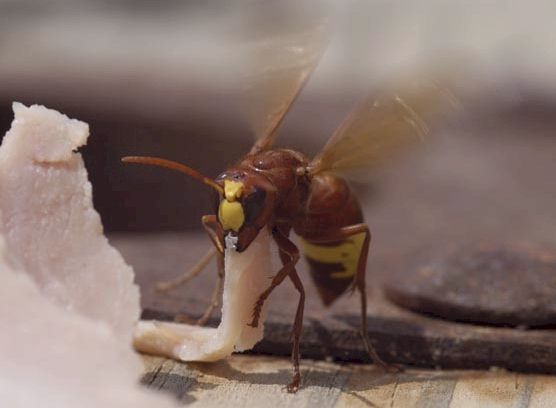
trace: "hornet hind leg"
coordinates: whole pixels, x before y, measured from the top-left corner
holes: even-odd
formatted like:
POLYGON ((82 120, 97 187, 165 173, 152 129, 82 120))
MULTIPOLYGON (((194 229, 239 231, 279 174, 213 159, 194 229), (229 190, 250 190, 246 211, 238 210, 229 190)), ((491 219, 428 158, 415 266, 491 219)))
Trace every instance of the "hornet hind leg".
POLYGON ((374 348, 371 343, 368 335, 367 320, 367 306, 366 283, 365 275, 368 255, 371 238, 371 234, 368 226, 363 223, 342 227, 332 232, 313 240, 315 242, 324 243, 341 241, 357 234, 364 233, 365 235, 352 285, 352 292, 356 289, 360 292, 361 315, 360 313, 360 334, 365 348, 373 363, 388 371, 392 371, 392 367, 396 371, 400 370, 398 367, 389 365, 383 361, 374 348))

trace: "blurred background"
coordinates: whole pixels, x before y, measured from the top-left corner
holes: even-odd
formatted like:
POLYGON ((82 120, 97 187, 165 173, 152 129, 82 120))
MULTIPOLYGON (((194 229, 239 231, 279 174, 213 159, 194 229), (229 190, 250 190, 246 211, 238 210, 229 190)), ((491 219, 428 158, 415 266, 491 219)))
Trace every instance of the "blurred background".
MULTIPOLYGON (((248 152, 268 97, 280 92, 287 80, 266 88, 265 80, 290 69, 306 49, 297 42, 312 41, 323 52, 320 62, 283 122, 277 145, 297 149, 311 156, 318 152, 341 122, 360 100, 401 79, 425 77, 447 79, 461 106, 456 118, 429 124, 433 132, 417 150, 393 158, 383 166, 370 168, 354 185, 373 235, 368 271, 370 331, 379 352, 397 362, 428 366, 471 367, 501 366, 512 369, 554 371, 554 330, 528 331, 449 323, 406 312, 381 298, 381 284, 395 288, 407 299, 393 301, 428 314, 410 304, 424 295, 459 312, 449 315, 433 309, 435 316, 469 322, 469 305, 478 316, 489 310, 494 318, 473 321, 514 326, 516 320, 502 321, 495 314, 500 311, 518 315, 518 327, 531 326, 529 313, 556 328, 556 145, 556 1, 355 0, 222 0, 0 0, 0 136, 11 126, 13 101, 47 106, 90 124, 90 139, 82 151, 92 184, 95 204, 111 240, 134 267, 145 311, 164 312, 167 319, 182 311, 198 317, 204 311, 214 284, 215 268, 189 283, 182 291, 155 293, 154 282, 172 278, 194 264, 210 245, 200 225, 201 216, 211 212, 209 188, 176 172, 150 167, 120 164, 124 155, 160 156, 187 164, 213 178, 248 152), (487 261, 464 248, 486 245, 496 248, 507 244, 549 249, 522 257, 511 250, 487 253, 487 261), (414 256, 426 253, 424 268, 414 268, 414 256), (455 263, 449 253, 463 248, 455 263), (435 266, 439 280, 429 277, 435 266)), ((361 346, 358 338, 350 345, 346 322, 358 322, 359 306, 355 297, 342 297, 330 312, 341 318, 329 320, 313 285, 308 284, 303 355, 314 356, 321 348, 323 329, 339 342, 335 358, 361 360, 352 351, 361 346)), ((263 352, 287 355, 290 351, 289 329, 297 303, 297 294, 288 283, 274 291, 263 352)), ((299 262, 303 283, 308 281, 306 264, 299 262)))
POLYGON ((500 240, 512 239, 543 244, 556 244, 556 143, 555 130, 556 57, 553 2, 459 1, 233 1, 184 1, 0 0, 0 128, 7 130, 12 119, 11 103, 42 104, 89 123, 92 136, 83 152, 93 185, 95 204, 108 231, 176 231, 200 229, 200 216, 210 211, 207 188, 178 174, 159 169, 120 165, 122 155, 156 155, 183 162, 212 177, 242 156, 252 144, 249 123, 238 109, 243 97, 243 74, 254 68, 249 59, 261 44, 270 47, 293 30, 326 21, 329 45, 319 65, 284 122, 278 144, 315 154, 359 99, 398 76, 429 72, 447 73, 454 79, 464 107, 464 116, 455 123, 440 128, 418 152, 370 173, 366 183, 358 185, 368 219, 374 230, 376 251, 404 250, 418 245, 481 239, 500 240))

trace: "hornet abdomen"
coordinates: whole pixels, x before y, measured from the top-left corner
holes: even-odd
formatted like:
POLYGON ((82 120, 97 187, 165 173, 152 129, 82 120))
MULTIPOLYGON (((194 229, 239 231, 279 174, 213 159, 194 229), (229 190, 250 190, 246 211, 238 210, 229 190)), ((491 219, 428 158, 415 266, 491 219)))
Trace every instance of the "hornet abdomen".
POLYGON ((304 215, 294 225, 294 230, 300 237, 301 249, 310 267, 310 273, 324 304, 329 306, 350 287, 356 274, 366 234, 364 232, 351 235, 341 240, 326 240, 327 236, 338 236, 337 232, 343 227, 352 226, 363 222, 363 218, 359 203, 344 180, 332 174, 322 174, 314 177, 311 182, 310 190, 304 215))

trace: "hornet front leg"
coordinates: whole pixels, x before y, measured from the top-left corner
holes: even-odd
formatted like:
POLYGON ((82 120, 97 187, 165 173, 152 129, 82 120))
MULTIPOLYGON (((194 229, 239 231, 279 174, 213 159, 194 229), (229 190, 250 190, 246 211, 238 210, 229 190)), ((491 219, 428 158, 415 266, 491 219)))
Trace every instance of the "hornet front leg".
POLYGON ((296 271, 295 266, 299 259, 299 250, 287 236, 290 228, 274 226, 272 230, 273 237, 279 248, 279 254, 283 265, 279 272, 273 278, 271 284, 259 297, 254 307, 253 314, 253 320, 249 325, 253 327, 257 327, 263 305, 266 300, 273 290, 288 276, 293 283, 300 295, 296 312, 292 333, 293 337, 292 356, 293 369, 294 371, 292 382, 287 386, 287 391, 293 393, 298 390, 300 382, 300 372, 299 367, 300 353, 299 349, 303 318, 305 298, 305 292, 301 281, 296 271))

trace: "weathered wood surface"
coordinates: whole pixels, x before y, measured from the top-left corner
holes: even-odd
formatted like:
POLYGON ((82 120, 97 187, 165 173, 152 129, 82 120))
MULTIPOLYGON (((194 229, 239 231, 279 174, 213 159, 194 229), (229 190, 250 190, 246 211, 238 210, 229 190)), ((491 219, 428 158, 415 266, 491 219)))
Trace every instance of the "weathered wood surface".
POLYGON ((440 408, 508 407, 523 408, 553 407, 556 402, 556 377, 549 376, 520 374, 501 371, 441 371, 411 370, 398 374, 385 374, 373 366, 365 365, 339 364, 321 361, 302 360, 302 387, 296 395, 287 394, 283 389, 290 379, 291 368, 288 360, 271 357, 235 355, 227 360, 209 364, 193 363, 180 363, 160 357, 144 356, 145 372, 142 383, 151 388, 169 392, 185 405, 204 407, 285 407, 294 406, 337 407, 440 408))
MULTIPOLYGON (((422 367, 463 368, 487 369, 494 366, 525 372, 556 373, 556 330, 523 330, 456 323, 416 314, 393 305, 383 298, 379 290, 373 290, 369 295, 369 335, 379 354, 387 361, 422 367)), ((199 316, 207 304, 216 276, 215 270, 208 270, 191 282, 188 286, 166 294, 157 293, 153 288, 156 280, 169 278, 193 263, 198 255, 203 253, 208 244, 202 234, 155 234, 145 236, 135 235, 113 237, 112 241, 135 267, 138 281, 143 289, 144 318, 170 319, 177 313, 183 312, 193 316, 199 316)), ((369 362, 357 332, 359 307, 358 296, 345 296, 329 310, 323 308, 304 268, 301 264, 301 277, 306 284, 307 302, 301 346, 302 357, 317 359, 331 358, 338 361, 369 362)), ((296 293, 292 286, 285 283, 271 295, 269 313, 264 339, 255 347, 254 352, 270 355, 288 356, 291 350, 290 329, 297 303, 296 293)), ((210 324, 216 325, 220 317, 217 312, 210 324)))

